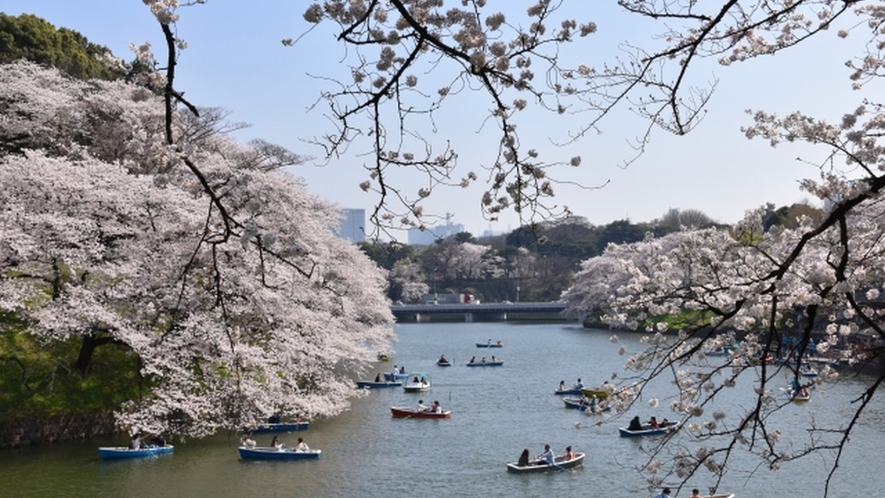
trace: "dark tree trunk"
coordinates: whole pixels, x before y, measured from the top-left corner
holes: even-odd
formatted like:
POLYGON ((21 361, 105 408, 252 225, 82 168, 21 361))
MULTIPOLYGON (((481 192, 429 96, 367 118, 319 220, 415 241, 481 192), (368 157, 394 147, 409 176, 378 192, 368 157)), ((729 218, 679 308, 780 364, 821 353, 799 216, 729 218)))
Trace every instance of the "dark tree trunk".
POLYGON ((76 364, 76 369, 80 372, 81 376, 85 377, 89 370, 94 352, 97 347, 114 342, 114 338, 110 337, 96 337, 92 335, 83 337, 80 350, 76 364))

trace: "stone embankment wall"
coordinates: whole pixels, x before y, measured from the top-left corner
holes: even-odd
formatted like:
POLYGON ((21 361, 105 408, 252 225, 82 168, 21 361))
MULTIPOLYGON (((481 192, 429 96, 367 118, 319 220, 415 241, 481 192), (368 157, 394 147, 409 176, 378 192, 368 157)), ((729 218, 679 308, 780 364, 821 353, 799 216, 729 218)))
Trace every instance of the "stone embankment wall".
POLYGON ((112 434, 116 431, 112 413, 101 413, 99 414, 85 414, 60 416, 50 419, 34 419, 9 422, 0 422, 0 449, 5 449, 62 442, 76 440, 82 440, 93 437, 112 434))

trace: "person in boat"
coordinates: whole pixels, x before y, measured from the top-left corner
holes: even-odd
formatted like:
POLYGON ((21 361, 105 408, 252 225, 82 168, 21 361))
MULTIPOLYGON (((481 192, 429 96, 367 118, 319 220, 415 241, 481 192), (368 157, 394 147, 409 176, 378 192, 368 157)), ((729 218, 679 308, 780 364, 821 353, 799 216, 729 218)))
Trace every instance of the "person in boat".
POLYGON ((699 491, 696 487, 695 489, 692 489, 692 493, 689 498, 701 498, 701 494, 700 496, 699 491))
POLYGON ((253 448, 255 447, 257 443, 253 440, 251 438, 248 434, 244 434, 241 439, 241 445, 247 448, 253 448))
POLYGON ((485 364, 483 363, 487 363, 487 361, 485 357, 482 357, 481 362, 481 363, 485 364))
POLYGON ((635 416, 630 422, 629 427, 628 425, 628 430, 633 431, 637 431, 642 430, 642 425, 639 416, 635 416))
POLYGON ((269 417, 268 416, 267 423, 272 424, 276 424, 280 423, 281 419, 279 415, 278 414, 274 414, 269 417))
POLYGON ((498 340, 496 344, 499 346, 503 345, 502 344, 501 340, 498 340))
POLYGON ((374 381, 375 382, 381 382, 381 375, 382 374, 378 373, 375 378, 374 381))
POLYGON ((598 402, 597 396, 595 394, 590 397, 589 407, 591 411, 591 413, 595 413, 597 412, 598 402))
POLYGON ((419 383, 420 381, 418 376, 416 375, 413 380, 414 383, 419 383))
POLYGON ((559 386, 558 390, 561 391, 565 390, 565 385, 564 380, 561 380, 560 384, 559 382, 559 386))
POLYGON ((438 361, 440 363, 447 363, 448 361, 443 354, 438 361))
POLYGON ((576 458, 576 454, 572 451, 572 447, 567 445, 566 450, 565 457, 567 461, 574 460, 572 459, 576 458))
POLYGON ((421 379, 421 384, 426 386, 428 384, 426 379, 427 378, 422 376, 421 379))
POLYGON ((655 496, 654 498, 671 498, 670 495, 671 491, 669 488, 665 487, 666 488, 663 488, 662 492, 655 496))
POLYGON ((419 399, 416 409, 416 411, 421 412, 427 411, 428 409, 428 407, 422 403, 424 401, 419 399))
POLYGON ((520 456, 518 460, 517 465, 521 467, 525 467, 529 465, 529 461, 530 453, 528 448, 527 448, 525 449, 524 449, 520 456))
POLYGON ((555 456, 551 448, 550 444, 545 444, 544 448, 544 452, 540 455, 539 455, 538 459, 549 465, 555 465, 555 456))
POLYGON ((494 355, 492 355, 491 360, 492 363, 497 362, 496 356, 494 355))
POLYGON ((432 404, 432 405, 430 409, 431 412, 436 414, 440 414, 442 413, 442 409, 440 404, 439 401, 435 400, 432 404))
POLYGON ((492 342, 491 338, 490 340, 489 338, 488 341, 487 345, 490 346, 491 346, 492 342))
POLYGON ((309 452, 310 450, 309 446, 308 446, 301 436, 298 439, 298 443, 295 449, 295 451, 300 452, 309 452))
POLYGON ((398 373, 403 374, 405 374, 406 373, 405 368, 406 367, 402 366, 400 368, 400 372, 398 373))
POLYGON ((575 386, 576 389, 582 389, 584 386, 581 378, 578 378, 576 383, 575 386))
POLYGON ((391 379, 390 377, 391 382, 396 380, 396 376, 400 373, 399 372, 397 365, 394 365, 393 369, 390 375, 391 379))
POLYGON ((283 451, 284 447, 283 443, 282 442, 279 437, 275 435, 272 440, 271 445, 274 448, 280 451, 283 451))
POLYGON ((153 436, 150 443, 158 447, 165 447, 166 445, 166 441, 162 434, 157 434, 153 436))
POLYGON ((671 425, 671 422, 666 418, 664 418, 660 424, 660 427, 667 427, 671 425))
POLYGON ((652 416, 649 421, 648 424, 651 428, 656 429, 660 427, 660 425, 656 419, 656 417, 652 416))
POLYGON ((135 433, 130 441, 129 446, 129 450, 137 450, 143 448, 143 436, 139 433, 135 433))
POLYGON ((469 362, 470 364, 471 362, 471 364, 476 362, 475 356, 472 356, 469 362))

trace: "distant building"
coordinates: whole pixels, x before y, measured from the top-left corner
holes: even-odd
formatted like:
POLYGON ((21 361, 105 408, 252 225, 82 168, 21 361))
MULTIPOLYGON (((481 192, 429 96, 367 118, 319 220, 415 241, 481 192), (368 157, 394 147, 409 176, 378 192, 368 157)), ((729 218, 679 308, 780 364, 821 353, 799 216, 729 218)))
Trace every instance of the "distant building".
POLYGON ((354 243, 365 242, 365 221, 366 217, 364 209, 343 209, 344 218, 343 218, 338 232, 340 237, 348 240, 354 243))
POLYGON ((461 224, 452 224, 450 223, 444 226, 430 227, 423 230, 413 228, 408 231, 408 243, 411 245, 427 245, 432 244, 438 239, 444 239, 456 234, 464 231, 464 226, 461 224))

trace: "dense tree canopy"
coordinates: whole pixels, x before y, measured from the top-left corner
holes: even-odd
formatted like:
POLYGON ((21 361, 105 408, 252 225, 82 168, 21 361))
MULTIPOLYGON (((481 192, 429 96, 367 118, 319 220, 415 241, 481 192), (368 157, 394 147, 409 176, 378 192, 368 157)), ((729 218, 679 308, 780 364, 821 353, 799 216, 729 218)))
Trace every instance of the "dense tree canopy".
POLYGON ((278 414, 312 416, 333 415, 345 409, 355 390, 350 376, 389 344, 392 320, 383 291, 384 275, 356 248, 332 234, 341 213, 311 195, 268 156, 214 132, 210 122, 187 119, 177 112, 167 115, 163 100, 141 87, 119 82, 80 82, 30 63, 0 64, 0 100, 8 118, 0 126, 8 151, 0 159, 0 207, 0 313, 26 325, 24 332, 46 343, 75 340, 81 344, 75 367, 87 378, 94 349, 109 344, 122 345, 139 359, 140 375, 150 388, 141 398, 129 400, 116 414, 121 427, 199 436, 278 414), (167 143, 170 129, 177 140, 167 143))
POLYGON ((91 43, 80 33, 64 28, 56 29, 52 24, 34 15, 24 14, 18 17, 10 16, 0 12, 0 63, 8 63, 23 59, 56 68, 75 78, 87 80, 92 78, 113 79, 122 76, 120 69, 112 69, 100 59, 110 55, 110 49, 91 43))

